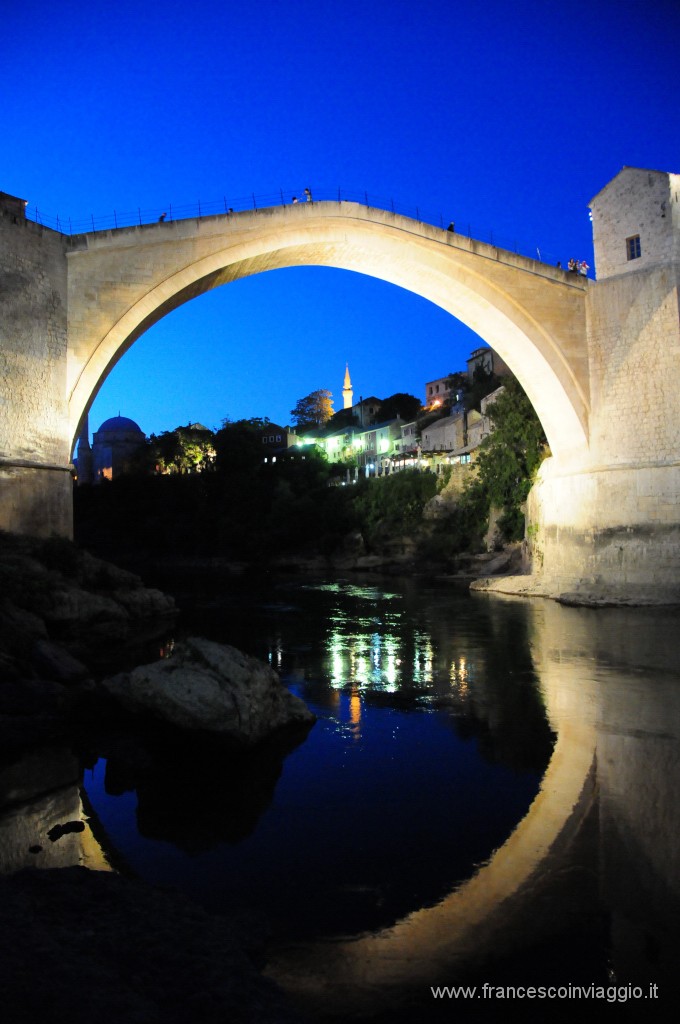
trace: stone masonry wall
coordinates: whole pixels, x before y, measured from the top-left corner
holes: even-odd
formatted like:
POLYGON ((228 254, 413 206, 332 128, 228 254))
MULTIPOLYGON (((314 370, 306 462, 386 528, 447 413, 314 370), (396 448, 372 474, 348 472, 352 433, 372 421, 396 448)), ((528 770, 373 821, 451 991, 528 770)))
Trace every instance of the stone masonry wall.
POLYGON ((66 370, 67 335, 66 322, 66 238, 0 208, 0 528, 43 533, 71 533, 70 509, 69 441, 67 419, 66 370))
POLYGON ((643 270, 663 262, 667 263, 680 258, 680 175, 626 167, 591 201, 596 272, 598 282, 615 275, 643 270), (641 256, 636 259, 628 259, 626 239, 636 235, 640 237, 641 256))
POLYGON ((588 294, 588 332, 591 384, 591 459, 594 466, 631 465, 666 465, 680 462, 680 418, 676 410, 680 389, 680 311, 679 300, 680 266, 655 267, 600 282, 588 294))
POLYGON ((598 281, 587 295, 587 330, 590 373, 590 443, 587 463, 575 469, 552 459, 544 464, 529 498, 529 541, 535 572, 543 573, 556 593, 578 592, 636 600, 680 600, 680 419, 677 396, 680 392, 680 237, 679 176, 626 168, 592 201, 598 281), (627 261, 625 239, 640 234, 641 258, 627 261))

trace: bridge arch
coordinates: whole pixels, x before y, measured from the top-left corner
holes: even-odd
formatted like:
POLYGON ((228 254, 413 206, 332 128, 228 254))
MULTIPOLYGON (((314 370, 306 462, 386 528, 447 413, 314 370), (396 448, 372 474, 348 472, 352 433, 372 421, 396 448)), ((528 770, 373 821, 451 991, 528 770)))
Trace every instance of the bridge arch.
POLYGON ((386 212, 347 203, 326 202, 89 234, 75 238, 69 256, 69 418, 71 441, 75 441, 81 421, 112 367, 145 331, 173 309, 217 286, 270 270, 308 265, 334 267, 375 277, 422 296, 471 327, 498 352, 519 378, 543 423, 553 453, 565 461, 587 450, 589 408, 585 338, 585 298, 588 282, 508 252, 386 212))

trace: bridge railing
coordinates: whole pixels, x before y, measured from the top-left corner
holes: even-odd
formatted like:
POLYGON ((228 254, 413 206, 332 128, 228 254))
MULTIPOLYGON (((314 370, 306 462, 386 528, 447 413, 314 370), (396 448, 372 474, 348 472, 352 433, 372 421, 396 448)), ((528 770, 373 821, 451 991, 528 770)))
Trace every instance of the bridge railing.
MULTIPOLYGON (((130 210, 117 210, 76 220, 69 217, 48 215, 36 206, 26 207, 26 218, 64 234, 72 235, 144 225, 160 221, 184 220, 285 206, 308 201, 304 191, 280 190, 272 193, 231 196, 224 195, 221 199, 207 201, 197 200, 190 204, 147 207, 130 210)), ((453 218, 418 205, 399 202, 367 191, 355 191, 338 188, 314 188, 311 201, 354 202, 365 206, 399 214, 446 231, 453 218)), ((480 228, 464 221, 453 222, 455 233, 554 266, 559 260, 566 268, 566 256, 557 252, 555 247, 547 248, 514 236, 503 235, 490 228, 480 228)))

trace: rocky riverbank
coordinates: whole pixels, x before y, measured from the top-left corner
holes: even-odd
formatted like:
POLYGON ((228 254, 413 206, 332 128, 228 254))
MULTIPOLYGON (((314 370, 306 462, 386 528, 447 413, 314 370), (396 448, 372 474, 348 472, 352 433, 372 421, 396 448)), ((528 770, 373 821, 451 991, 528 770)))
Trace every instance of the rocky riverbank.
POLYGON ((45 540, 0 534, 0 863, 6 874, 0 877, 0 982, 3 1012, 16 1023, 61 1016, 75 1022, 182 1024, 187 1021, 291 1024, 298 1019, 273 984, 261 976, 257 959, 265 938, 257 922, 228 920, 203 910, 184 897, 111 871, 116 851, 102 850, 95 841, 96 825, 82 805, 79 783, 88 748, 113 757, 130 777, 141 774, 148 786, 168 777, 169 767, 194 763, 193 751, 205 750, 211 716, 220 715, 226 727, 213 731, 211 754, 220 764, 240 746, 248 749, 248 794, 265 803, 289 745, 299 741, 314 720, 303 703, 287 692, 271 669, 232 649, 195 639, 185 649, 159 652, 176 616, 174 600, 159 590, 145 587, 139 577, 95 558, 62 539, 45 540), (123 671, 105 685, 101 678, 112 666, 123 671), (277 743, 259 753, 259 745, 273 731, 277 743), (301 731, 292 739, 283 727, 293 722, 301 731))
POLYGON ((673 589, 631 583, 624 580, 618 584, 607 583, 598 578, 581 578, 553 576, 543 573, 520 575, 510 574, 490 578, 483 574, 471 582, 470 589, 475 592, 521 597, 540 597, 549 599, 568 606, 596 608, 609 607, 644 607, 649 606, 664 607, 680 604, 680 586, 673 589))
POLYGON ((158 590, 146 587, 138 577, 81 551, 72 543, 55 537, 47 540, 0 534, 0 744, 4 758, 33 744, 65 736, 76 721, 92 707, 96 677, 109 662, 133 661, 152 648, 154 639, 168 629, 177 612, 172 598, 158 590))
POLYGON ((3 1014, 15 1024, 33 1024, 40 1019, 65 1020, 75 1024, 186 1024, 190 1021, 211 1024, 294 1024, 298 1019, 274 984, 263 978, 256 964, 252 933, 237 923, 209 913, 178 893, 161 890, 126 877, 74 867, 25 871, 0 880, 0 980, 3 1014))

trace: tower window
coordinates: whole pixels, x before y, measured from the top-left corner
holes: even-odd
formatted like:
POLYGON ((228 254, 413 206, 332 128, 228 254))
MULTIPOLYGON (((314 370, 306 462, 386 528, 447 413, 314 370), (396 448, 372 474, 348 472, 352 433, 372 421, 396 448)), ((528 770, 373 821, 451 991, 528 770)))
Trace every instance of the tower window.
POLYGON ((628 261, 642 257, 641 256, 641 251, 640 236, 636 235, 626 239, 626 243, 627 259, 628 261))

